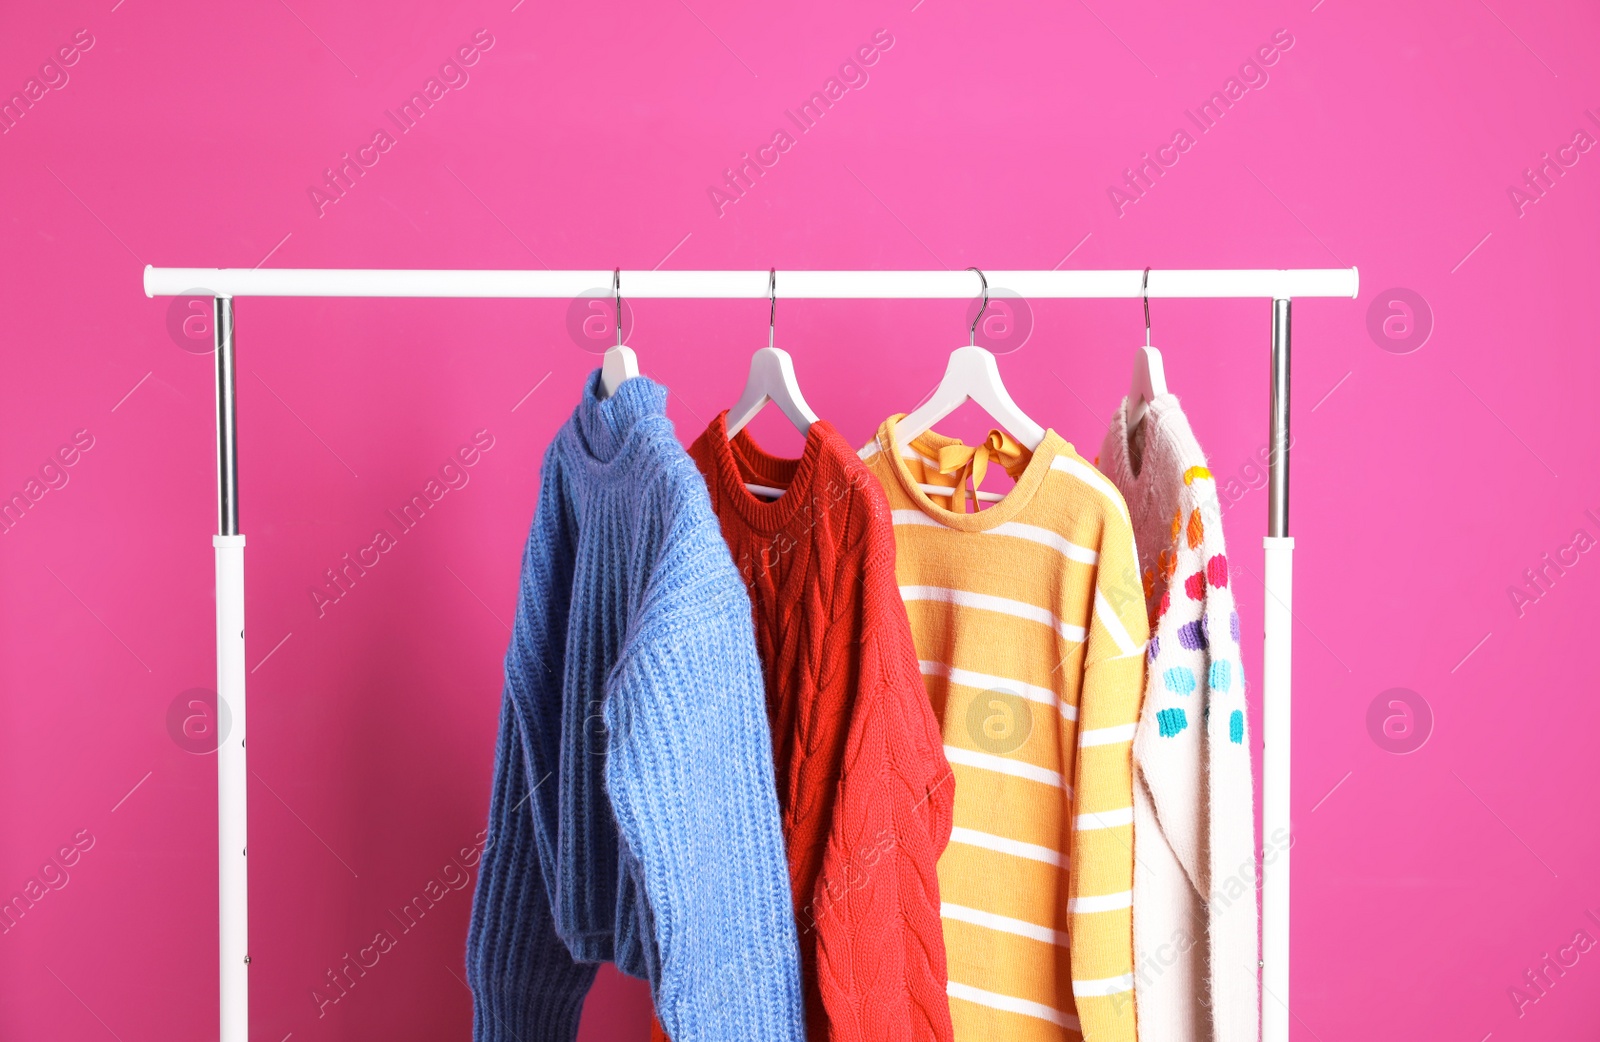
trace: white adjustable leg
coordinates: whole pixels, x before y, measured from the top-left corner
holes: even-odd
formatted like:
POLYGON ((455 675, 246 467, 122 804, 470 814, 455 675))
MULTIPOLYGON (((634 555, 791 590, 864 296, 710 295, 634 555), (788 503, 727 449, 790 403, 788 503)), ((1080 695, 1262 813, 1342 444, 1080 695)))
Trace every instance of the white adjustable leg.
POLYGON ((218 762, 219 912, 221 1042, 248 1042, 248 924, 246 727, 244 633, 244 535, 213 536, 216 574, 216 621, 218 725, 226 704, 232 725, 217 750, 218 762))
POLYGON ((1287 1042, 1289 1036, 1290 872, 1291 710, 1291 665, 1293 537, 1264 537, 1265 563, 1263 690, 1264 711, 1262 936, 1263 1034, 1265 1042, 1287 1042))

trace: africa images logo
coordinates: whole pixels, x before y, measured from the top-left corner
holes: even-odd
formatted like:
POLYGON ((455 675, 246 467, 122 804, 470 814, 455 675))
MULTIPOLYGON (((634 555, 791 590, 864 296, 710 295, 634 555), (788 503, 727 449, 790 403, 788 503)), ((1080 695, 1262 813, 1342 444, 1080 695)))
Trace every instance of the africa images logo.
POLYGON ((983 692, 969 704, 965 717, 967 735, 978 748, 991 755, 1002 756, 1012 753, 1023 746, 1031 735, 1033 724, 1031 705, 1020 694, 1001 688, 992 688, 983 692))

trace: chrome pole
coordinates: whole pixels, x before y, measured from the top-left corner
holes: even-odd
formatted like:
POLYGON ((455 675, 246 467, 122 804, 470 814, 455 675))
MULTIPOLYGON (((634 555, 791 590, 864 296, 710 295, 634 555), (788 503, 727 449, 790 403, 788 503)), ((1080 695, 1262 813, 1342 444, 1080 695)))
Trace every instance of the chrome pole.
POLYGON ((238 535, 239 528, 237 454, 237 431, 235 385, 234 317, 231 297, 219 296, 214 298, 214 333, 216 376, 219 534, 226 536, 238 535))
POLYGON ((1275 299, 1273 303, 1270 393, 1270 430, 1271 452, 1269 460, 1269 501, 1268 536, 1282 537, 1288 535, 1289 497, 1290 409, 1290 330, 1291 300, 1275 299))

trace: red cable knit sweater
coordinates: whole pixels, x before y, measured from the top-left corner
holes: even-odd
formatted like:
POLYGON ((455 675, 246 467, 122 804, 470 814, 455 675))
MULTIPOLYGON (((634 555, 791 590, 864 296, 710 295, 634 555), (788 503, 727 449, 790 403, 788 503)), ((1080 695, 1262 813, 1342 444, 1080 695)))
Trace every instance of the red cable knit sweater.
POLYGON ((773 458, 742 431, 730 443, 722 413, 688 450, 704 475, 732 555, 749 589, 767 692, 777 783, 802 955, 808 1039, 818 1042, 952 1042, 936 862, 949 841, 954 787, 938 724, 927 698, 896 579, 892 524, 883 490, 831 423, 812 424, 800 460, 773 458), (777 500, 761 500, 746 490, 746 481, 788 490, 777 500))

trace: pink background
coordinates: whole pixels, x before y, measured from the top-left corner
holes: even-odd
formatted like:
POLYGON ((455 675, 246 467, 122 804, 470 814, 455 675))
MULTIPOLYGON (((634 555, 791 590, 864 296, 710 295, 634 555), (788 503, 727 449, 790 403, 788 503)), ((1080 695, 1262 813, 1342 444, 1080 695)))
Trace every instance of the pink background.
MULTIPOLYGON (((1507 588, 1600 522, 1593 401, 1600 151, 1587 152, 1522 214, 1507 190, 1600 117, 1599 13, 1588 3, 1247 1, 1220 9, 1111 0, 966 8, 949 0, 810 4, 784 11, 717 0, 643 3, 237 3, 14 4, 0 33, 0 96, 44 75, 59 83, 0 138, 0 493, 64 477, 0 538, 0 895, 55 881, 0 941, 0 1038, 203 1039, 216 1036, 214 760, 174 741, 167 711, 184 690, 214 686, 211 534, 215 527, 212 377, 206 328, 169 333, 170 302, 142 296, 141 266, 779 268, 778 343, 792 351, 810 402, 855 442, 924 396, 965 334, 963 303, 782 301, 785 268, 1361 267, 1362 297, 1295 304, 1293 533, 1296 537, 1294 1038, 1576 1039, 1600 1024, 1600 952, 1569 948, 1578 930, 1600 941, 1594 679, 1578 663, 1593 634, 1600 559, 1582 553, 1520 617, 1507 588), (720 217, 707 192, 881 28, 895 41, 832 111, 720 217), (482 28, 495 40, 416 128, 401 134, 386 118, 482 28), (1295 40, 1217 126, 1203 134, 1186 118, 1283 28, 1295 40), (1428 742, 1400 756, 1369 732, 1368 706, 1391 687, 1415 691, 1428 742), (1182 126, 1198 142, 1120 217, 1107 189, 1182 126), (308 190, 385 125, 398 141, 321 217, 308 190), (1509 989, 1561 947, 1579 962, 1522 1013, 1509 989), (60 77, 40 68, 82 28, 95 40, 60 77), (80 430, 93 444, 62 471, 48 460, 80 430), (1421 294, 1432 318, 1389 304, 1395 286, 1421 294), (75 835, 88 849, 41 870, 75 835)), ((243 529, 248 534, 253 1036, 264 1041, 467 1037, 471 1012, 461 970, 470 884, 403 935, 391 914, 427 887, 484 825, 506 636, 541 455, 596 358, 569 335, 566 301, 242 300, 237 308, 243 529), (320 618, 309 593, 480 429, 494 445, 428 517, 320 618), (386 928, 398 941, 342 1000, 317 1008, 327 972, 386 928)), ((1155 302, 1153 335, 1219 476, 1240 476, 1265 440, 1268 305, 1261 301, 1155 302)), ((1126 383, 1142 320, 1137 302, 1040 301, 1026 342, 1000 360, 1018 402, 1092 456, 1126 383)), ((636 302, 632 340, 686 441, 738 395, 749 352, 765 343, 765 302, 636 302)), ((1261 490, 1228 510, 1251 674, 1259 678, 1261 490)), ((644 1039, 648 992, 607 972, 586 1011, 585 1038, 644 1039)), ((799 441, 766 415, 755 432, 779 450, 799 441)))

